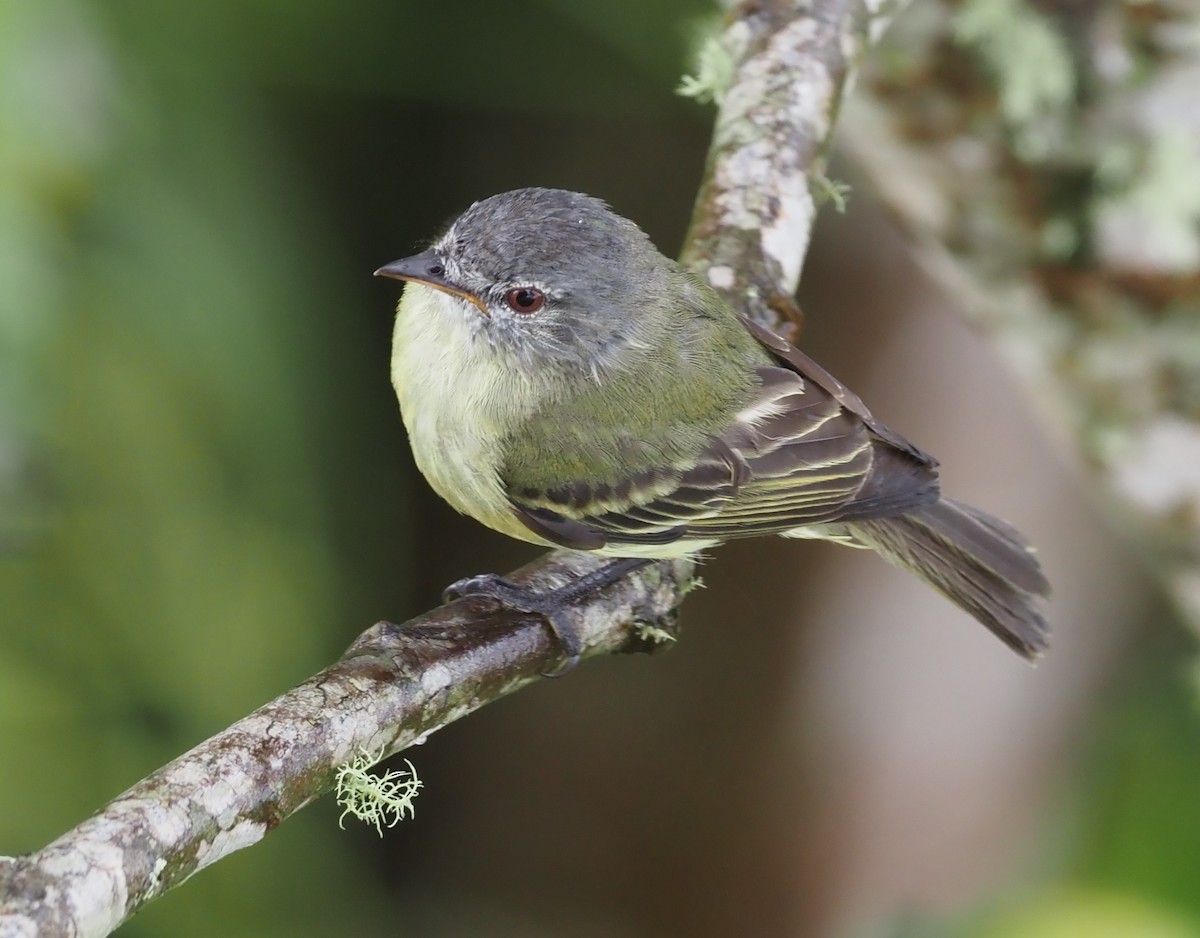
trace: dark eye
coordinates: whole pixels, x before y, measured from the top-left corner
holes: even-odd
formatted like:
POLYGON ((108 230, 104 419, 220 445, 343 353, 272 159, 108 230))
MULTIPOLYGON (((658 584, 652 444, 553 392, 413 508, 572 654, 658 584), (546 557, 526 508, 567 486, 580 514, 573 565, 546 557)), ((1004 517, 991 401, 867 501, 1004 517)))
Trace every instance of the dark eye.
POLYGON ((544 295, 540 290, 530 287, 522 287, 509 290, 505 296, 505 300, 511 309, 522 314, 529 314, 537 311, 543 306, 545 299, 544 295))

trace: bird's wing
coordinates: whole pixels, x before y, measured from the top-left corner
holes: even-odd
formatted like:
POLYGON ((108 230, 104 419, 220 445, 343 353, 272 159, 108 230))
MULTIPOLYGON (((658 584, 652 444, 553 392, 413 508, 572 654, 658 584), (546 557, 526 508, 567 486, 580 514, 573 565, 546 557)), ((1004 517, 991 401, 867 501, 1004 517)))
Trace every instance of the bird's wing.
POLYGON ((625 545, 665 545, 681 539, 714 540, 783 532, 800 527, 902 514, 939 499, 936 461, 874 419, 860 399, 799 350, 762 327, 744 319, 747 329, 775 357, 777 365, 757 368, 760 384, 749 402, 723 432, 711 438, 694 463, 684 466, 662 466, 635 473, 615 485, 599 485, 580 480, 548 490, 509 487, 509 498, 522 522, 540 537, 566 547, 588 550, 625 545))

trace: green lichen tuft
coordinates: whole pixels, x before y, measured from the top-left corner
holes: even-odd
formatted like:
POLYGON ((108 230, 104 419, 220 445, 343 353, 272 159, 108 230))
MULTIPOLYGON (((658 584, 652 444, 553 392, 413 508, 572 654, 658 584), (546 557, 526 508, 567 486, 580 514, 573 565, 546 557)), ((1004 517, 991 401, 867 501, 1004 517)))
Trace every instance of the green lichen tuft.
POLYGON ((382 838, 382 826, 393 827, 405 817, 412 817, 414 813, 413 802, 423 784, 416 774, 413 764, 406 759, 407 770, 391 770, 380 776, 371 774, 369 770, 382 757, 382 751, 373 755, 361 749, 354 761, 343 765, 337 770, 336 799, 344 809, 339 819, 339 826, 344 827, 344 819, 348 814, 374 827, 382 838))
POLYGON ((645 623, 636 625, 636 633, 639 639, 647 643, 662 644, 675 642, 677 638, 667 630, 651 624, 645 623))
POLYGON ((848 197, 852 191, 852 186, 839 180, 835 180, 822 173, 813 174, 812 181, 814 199, 818 205, 829 203, 837 213, 844 214, 848 204, 848 197))
POLYGON ((676 93, 682 96, 692 98, 701 103, 713 103, 720 104, 733 76, 733 60, 717 36, 709 34, 703 37, 698 45, 693 73, 683 77, 676 89, 676 93))

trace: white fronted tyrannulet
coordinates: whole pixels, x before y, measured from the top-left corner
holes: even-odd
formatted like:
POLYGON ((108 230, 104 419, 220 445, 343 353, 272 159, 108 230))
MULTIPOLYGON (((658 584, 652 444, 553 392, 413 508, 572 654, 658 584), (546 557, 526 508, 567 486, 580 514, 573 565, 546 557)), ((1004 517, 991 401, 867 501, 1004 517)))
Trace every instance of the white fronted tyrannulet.
POLYGON ((377 274, 407 281, 397 312, 391 371, 417 466, 445 501, 493 529, 526 541, 625 558, 664 558, 693 554, 732 538, 769 534, 822 538, 869 549, 917 575, 988 627, 1008 646, 1028 658, 1045 648, 1047 628, 1037 606, 1049 587, 1027 542, 1014 528, 973 508, 941 497, 935 460, 873 418, 860 399, 785 340, 739 315, 703 280, 660 253, 640 229, 595 198, 560 190, 529 188, 496 195, 470 206, 426 252, 381 267, 377 274))

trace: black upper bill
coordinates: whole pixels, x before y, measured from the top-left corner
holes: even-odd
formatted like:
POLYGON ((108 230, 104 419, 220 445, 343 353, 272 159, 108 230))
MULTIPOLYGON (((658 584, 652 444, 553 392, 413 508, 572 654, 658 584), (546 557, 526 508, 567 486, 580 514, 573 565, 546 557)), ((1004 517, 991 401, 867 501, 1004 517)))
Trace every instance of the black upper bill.
POLYGON ((435 250, 428 250, 418 254, 386 264, 375 271, 373 275, 405 281, 417 282, 453 295, 459 296, 473 303, 486 316, 488 311, 485 305, 478 297, 446 278, 445 265, 435 250))
POLYGON ((419 254, 391 262, 374 271, 374 276, 381 276, 401 280, 414 280, 427 283, 432 286, 453 287, 445 278, 445 268, 438 254, 431 249, 419 254))

